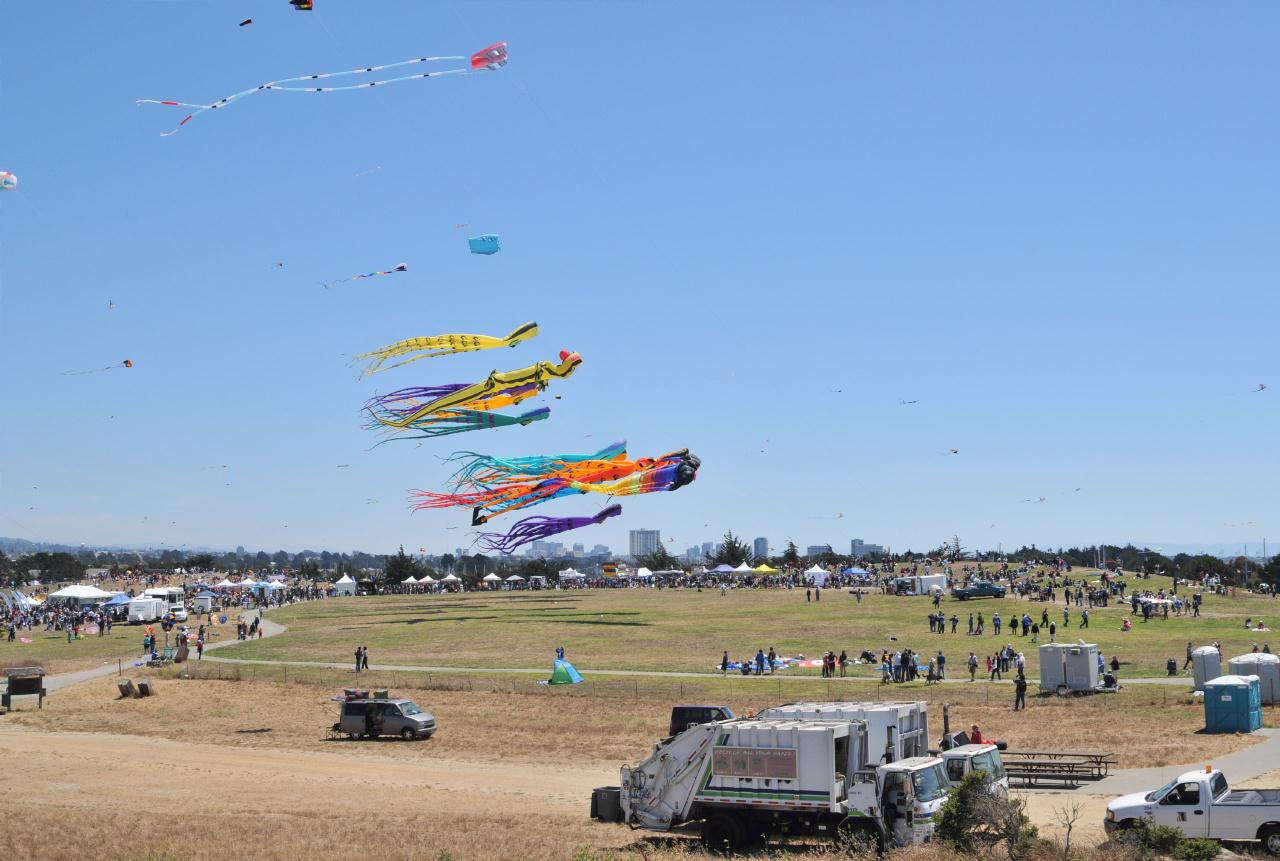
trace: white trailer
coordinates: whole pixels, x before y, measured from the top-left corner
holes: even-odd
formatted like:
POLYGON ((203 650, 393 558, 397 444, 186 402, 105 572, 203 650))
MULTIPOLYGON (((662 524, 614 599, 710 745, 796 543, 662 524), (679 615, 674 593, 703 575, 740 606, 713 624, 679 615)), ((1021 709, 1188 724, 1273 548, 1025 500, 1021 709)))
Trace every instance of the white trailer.
POLYGON ((185 593, 181 587, 155 587, 144 590, 142 597, 155 598, 164 602, 166 612, 173 612, 179 617, 179 621, 185 620, 186 612, 184 603, 185 593))
POLYGON ((128 602, 128 623, 133 624, 148 623, 158 621, 167 611, 167 602, 161 599, 152 597, 137 597, 128 602))
POLYGON ((755 719, 718 721, 692 727, 656 748, 643 763, 621 769, 621 787, 596 790, 592 815, 646 829, 664 832, 688 823, 701 822, 701 836, 707 847, 736 853, 772 834, 862 839, 879 848, 925 842, 932 837, 935 817, 950 788, 940 759, 919 757, 866 769, 866 724, 856 720, 755 719), (616 794, 617 811, 607 810, 609 794, 616 794))
POLYGON ((1204 771, 1190 771, 1153 791, 1122 796, 1108 804, 1104 826, 1107 833, 1132 828, 1140 819, 1148 819, 1154 824, 1175 827, 1186 837, 1236 841, 1259 840, 1271 855, 1280 855, 1280 790, 1270 789, 1231 790, 1223 772, 1207 767, 1204 771))

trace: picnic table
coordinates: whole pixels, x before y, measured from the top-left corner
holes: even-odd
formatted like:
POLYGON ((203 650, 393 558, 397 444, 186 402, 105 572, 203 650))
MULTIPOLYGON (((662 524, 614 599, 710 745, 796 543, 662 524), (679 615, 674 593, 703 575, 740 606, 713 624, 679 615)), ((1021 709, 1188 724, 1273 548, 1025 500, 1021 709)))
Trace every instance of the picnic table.
POLYGON ((1082 782, 1101 780, 1107 776, 1110 767, 1118 763, 1112 752, 1088 751, 1050 751, 1006 750, 1001 755, 1009 780, 1027 786, 1035 786, 1046 783, 1056 783, 1074 787, 1079 786, 1082 782))

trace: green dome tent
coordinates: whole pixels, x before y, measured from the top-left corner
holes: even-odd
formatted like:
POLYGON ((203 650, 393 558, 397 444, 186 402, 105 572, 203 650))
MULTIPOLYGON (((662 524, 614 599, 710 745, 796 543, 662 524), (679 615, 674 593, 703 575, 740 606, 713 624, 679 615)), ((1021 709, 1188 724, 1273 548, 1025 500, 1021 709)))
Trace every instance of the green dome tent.
POLYGON ((583 678, 572 664, 565 660, 561 659, 557 659, 554 663, 553 672, 551 677, 547 683, 552 685, 569 684, 578 684, 583 682, 583 678))

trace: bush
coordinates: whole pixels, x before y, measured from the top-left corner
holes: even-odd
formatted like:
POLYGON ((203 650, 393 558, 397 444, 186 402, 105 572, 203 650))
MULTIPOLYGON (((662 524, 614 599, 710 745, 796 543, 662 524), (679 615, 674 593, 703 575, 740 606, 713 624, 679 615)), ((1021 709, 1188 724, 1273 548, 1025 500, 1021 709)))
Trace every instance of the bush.
POLYGON ((1216 841, 1202 838, 1183 839, 1173 852, 1173 857, 1179 861, 1212 861, 1219 855, 1220 847, 1216 841))
POLYGON ((1010 861, 1024 861, 1041 842, 1036 827, 1030 824, 1025 814, 1025 802, 1001 797, 992 792, 990 778, 985 772, 971 772, 955 787, 940 811, 935 834, 939 840, 966 854, 978 854, 1002 844, 1010 861))
POLYGON ((1148 823, 1141 831, 1143 835, 1142 842, 1144 847, 1160 855, 1171 855, 1184 839, 1182 832, 1178 829, 1172 826, 1153 825, 1148 823))

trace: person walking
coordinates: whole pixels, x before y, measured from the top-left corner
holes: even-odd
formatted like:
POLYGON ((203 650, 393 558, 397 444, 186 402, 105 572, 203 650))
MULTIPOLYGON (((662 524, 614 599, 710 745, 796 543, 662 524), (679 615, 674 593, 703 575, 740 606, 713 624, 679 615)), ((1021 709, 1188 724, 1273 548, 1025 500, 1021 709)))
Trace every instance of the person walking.
POLYGON ((1087 608, 1081 610, 1081 622, 1079 627, 1084 628, 1089 628, 1089 613, 1087 608))
POLYGON ((1015 680, 1015 699, 1014 710, 1025 710, 1026 706, 1025 698, 1027 687, 1027 682, 1024 674, 1019 673, 1015 680))
POLYGON ((1192 658, 1193 647, 1191 641, 1187 641, 1185 652, 1185 661, 1182 668, 1184 670, 1193 663, 1192 658))
POLYGON ((968 656, 967 663, 971 678, 971 682, 976 681, 976 673, 978 665, 978 660, 975 653, 971 651, 968 656))
POLYGON ((1002 673, 1000 663, 998 659, 993 659, 989 657, 988 659, 990 666, 989 681, 1002 680, 1002 673))
POLYGON ((1049 634, 1050 638, 1049 642, 1052 643, 1056 642, 1055 638, 1056 632, 1056 623, 1050 622, 1049 627, 1049 634))
POLYGON ((1032 632, 1032 644, 1038 643, 1038 637, 1040 628, 1038 624, 1033 623, 1031 628, 1032 632))
POLYGON ((940 649, 937 654, 936 663, 939 680, 946 679, 945 667, 946 665, 946 657, 940 649))
POLYGON ((361 658, 361 670, 369 670, 368 653, 367 645, 360 648, 362 653, 361 658))
POLYGON ((1001 617, 998 611, 992 614, 992 623, 995 636, 999 637, 1001 633, 1001 617))
POLYGON ((728 671, 730 660, 726 649, 723 653, 721 663, 721 671, 722 675, 726 675, 728 671))
POLYGON ((973 636, 975 628, 975 624, 974 615, 970 611, 968 619, 968 634, 973 636))

